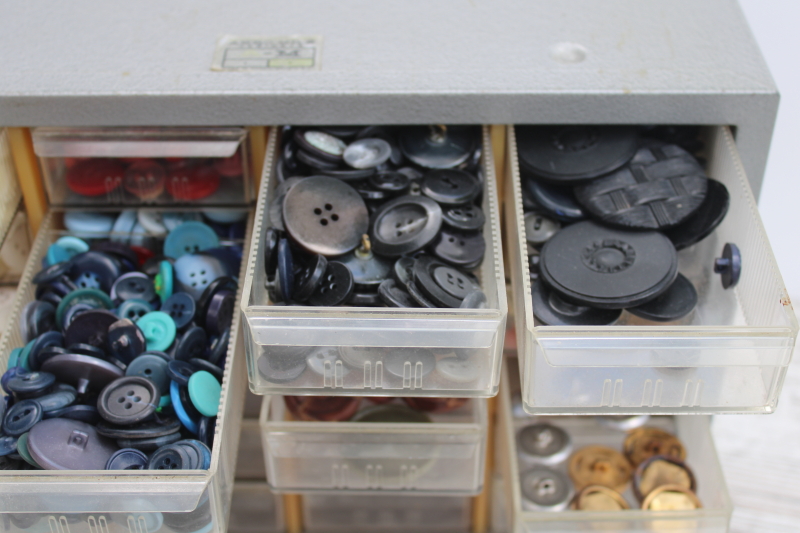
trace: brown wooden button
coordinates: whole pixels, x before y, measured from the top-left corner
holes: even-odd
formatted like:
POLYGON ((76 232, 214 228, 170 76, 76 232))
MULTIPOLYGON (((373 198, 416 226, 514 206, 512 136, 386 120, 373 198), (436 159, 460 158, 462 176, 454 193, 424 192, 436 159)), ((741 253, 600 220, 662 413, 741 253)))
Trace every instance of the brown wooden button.
POLYGON ((632 470, 626 458, 620 453, 613 449, 602 446, 587 446, 575 452, 570 458, 568 467, 569 475, 575 485, 576 490, 581 490, 588 485, 599 485, 623 492, 631 478, 632 470))
POLYGON ((665 431, 651 427, 640 427, 629 432, 624 442, 623 449, 625 455, 635 468, 651 457, 658 455, 664 455, 674 457, 681 461, 686 460, 686 451, 679 439, 673 435, 665 431))

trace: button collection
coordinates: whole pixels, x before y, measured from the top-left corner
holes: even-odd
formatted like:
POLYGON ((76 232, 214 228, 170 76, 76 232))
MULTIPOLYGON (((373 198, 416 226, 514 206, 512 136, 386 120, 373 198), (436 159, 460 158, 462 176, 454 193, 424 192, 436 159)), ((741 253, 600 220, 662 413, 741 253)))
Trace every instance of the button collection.
POLYGON ((357 128, 284 128, 281 155, 276 168, 278 181, 268 213, 270 227, 263 248, 270 300, 274 303, 320 306, 460 307, 466 296, 481 290, 477 278, 469 273, 483 262, 486 246, 482 230, 486 218, 480 207, 483 184, 480 164, 480 129, 473 127, 443 126, 419 127, 380 127, 357 128))
POLYGON ((428 423, 432 421, 427 413, 444 413, 459 409, 468 402, 469 398, 416 398, 366 397, 284 396, 285 406, 295 419, 305 421, 347 421, 387 423, 392 422, 414 423, 419 422, 428 423))
MULTIPOLYGON (((678 272, 678 251, 705 239, 723 221, 731 200, 725 185, 706 176, 700 161, 689 152, 703 146, 688 134, 677 136, 668 129, 615 126, 575 126, 518 126, 516 130, 524 196, 524 221, 528 250, 533 312, 538 322, 544 325, 609 325, 618 323, 625 309, 631 323, 661 323, 690 320, 698 301, 697 291, 690 280, 678 272)), ((737 284, 741 271, 741 254, 735 245, 729 242, 712 266, 726 289, 737 284)))
POLYGON ((172 216, 126 210, 110 222, 116 233, 103 235, 98 229, 107 227, 108 214, 65 213, 65 226, 78 219, 82 237, 61 237, 50 246, 41 271, 34 276, 36 299, 24 307, 18 328, 26 346, 13 350, 1 382, 7 395, 3 404, 0 452, 6 469, 40 468, 74 470, 130 469, 208 469, 237 287, 235 278, 242 255, 242 245, 220 243, 243 238, 243 220, 238 214, 194 220, 179 215, 167 225, 172 216), (142 241, 135 245, 131 212, 134 219, 148 220, 142 241))
MULTIPOLYGON (((619 511, 632 508, 631 501, 638 502, 634 507, 647 510, 696 509, 702 507, 696 496, 697 483, 693 473, 686 463, 686 451, 679 439, 670 433, 659 428, 637 425, 644 420, 639 417, 634 421, 629 418, 624 425, 617 419, 612 426, 599 419, 598 426, 604 434, 597 434, 597 442, 608 443, 618 439, 625 427, 638 426, 626 431, 621 452, 605 445, 591 444, 575 448, 570 433, 563 427, 548 423, 536 423, 522 426, 516 433, 518 459, 522 469, 519 480, 524 506, 527 510, 548 511, 559 511, 567 509, 594 511, 619 511)), ((576 429, 575 436, 587 442, 585 431, 576 429)))
MULTIPOLYGON (((69 191, 82 197, 91 198, 106 197, 121 198, 121 203, 190 202, 211 197, 221 190, 243 190, 243 177, 246 171, 243 162, 242 151, 238 150, 231 157, 205 158, 191 157, 145 158, 65 158, 64 163, 64 181, 69 191)), ((138 221, 149 231, 146 222, 138 221)))

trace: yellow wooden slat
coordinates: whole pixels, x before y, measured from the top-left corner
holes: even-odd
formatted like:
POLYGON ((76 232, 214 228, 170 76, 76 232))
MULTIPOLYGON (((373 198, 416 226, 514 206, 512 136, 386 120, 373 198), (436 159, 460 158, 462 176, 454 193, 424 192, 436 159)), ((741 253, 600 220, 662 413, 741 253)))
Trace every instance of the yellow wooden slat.
POLYGON ((33 149, 33 144, 29 128, 7 128, 8 138, 12 156, 23 197, 31 230, 31 235, 35 236, 47 210, 48 204, 43 185, 38 162, 33 149))
POLYGON ((250 163, 254 180, 254 189, 257 197, 263 170, 263 166, 266 155, 267 133, 269 128, 260 126, 248 127, 250 163))
POLYGON ((494 464, 494 435, 496 415, 497 397, 489 399, 487 403, 488 417, 486 453, 486 460, 483 490, 481 494, 473 498, 472 507, 472 533, 487 533, 490 524, 491 494, 491 481, 494 464))

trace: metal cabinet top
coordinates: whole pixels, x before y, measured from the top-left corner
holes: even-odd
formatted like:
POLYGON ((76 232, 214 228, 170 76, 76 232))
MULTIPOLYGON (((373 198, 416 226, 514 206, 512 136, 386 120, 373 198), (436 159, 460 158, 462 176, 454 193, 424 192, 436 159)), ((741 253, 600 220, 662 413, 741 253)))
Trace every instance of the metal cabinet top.
POLYGON ((778 92, 735 0, 558 0, 337 0, 234 1, 148 0, 125 2, 31 0, 0 5, 0 125, 231 125, 294 123, 395 123, 648 122, 741 123, 758 113, 772 125, 778 92), (273 50, 274 41, 237 42, 228 52, 226 66, 248 70, 212 70, 212 63, 219 40, 226 35, 251 38, 311 36, 317 49, 289 53, 273 50))

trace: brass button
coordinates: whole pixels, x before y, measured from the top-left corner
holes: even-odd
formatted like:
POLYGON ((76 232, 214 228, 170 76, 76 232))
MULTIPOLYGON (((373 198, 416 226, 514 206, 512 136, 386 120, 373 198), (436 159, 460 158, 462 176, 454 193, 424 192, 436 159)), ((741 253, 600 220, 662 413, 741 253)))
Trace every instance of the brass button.
POLYGON ((625 455, 634 467, 638 466, 651 457, 658 455, 671 456, 683 462, 686 458, 686 452, 684 446, 677 437, 665 431, 656 428, 648 427, 640 427, 629 432, 624 442, 624 451, 625 455))
POLYGON ((658 511, 669 511, 692 510, 702 508, 702 504, 694 493, 690 490, 677 486, 665 485, 651 492, 643 502, 641 507, 645 510, 658 511))
POLYGON ((623 455, 615 450, 601 446, 587 446, 574 453, 569 460, 569 475, 575 485, 576 490, 581 490, 588 485, 599 485, 623 492, 631 477, 631 466, 623 455))
POLYGON ((663 486, 678 486, 695 492, 696 486, 694 475, 687 465, 674 457, 664 456, 654 456, 641 464, 634 473, 633 490, 637 500, 641 502, 653 491, 663 486))
POLYGON ((630 506, 621 494, 614 490, 600 485, 591 485, 586 487, 578 493, 571 503, 571 509, 575 510, 596 511, 618 511, 630 509, 630 506))

